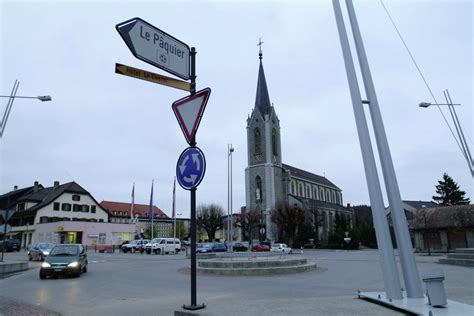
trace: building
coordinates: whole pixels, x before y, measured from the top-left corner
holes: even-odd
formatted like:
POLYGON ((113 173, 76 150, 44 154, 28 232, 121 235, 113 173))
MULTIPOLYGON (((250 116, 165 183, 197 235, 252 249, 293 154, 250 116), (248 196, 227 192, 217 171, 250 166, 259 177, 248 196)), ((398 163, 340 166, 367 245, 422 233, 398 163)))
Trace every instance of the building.
MULTIPOLYGON (((133 220, 130 214, 132 206, 131 203, 116 202, 110 201, 103 201, 99 204, 108 212, 111 222, 118 223, 136 223, 135 238, 138 238, 139 234, 148 230, 151 230, 150 205, 142 204, 134 204, 133 211, 133 220)), ((153 237, 173 237, 174 220, 166 215, 161 209, 156 206, 153 206, 153 237)), ((187 233, 189 224, 189 220, 181 219, 177 219, 178 225, 177 234, 180 233, 184 229, 187 233), (178 229, 183 225, 185 225, 183 229, 178 229)), ((184 238, 186 236, 176 236, 184 238)))
POLYGON ((82 243, 86 245, 98 244, 101 235, 109 231, 109 235, 103 235, 103 242, 112 242, 112 231, 117 236, 121 234, 128 234, 133 232, 133 226, 127 225, 119 227, 117 226, 104 229, 105 225, 88 225, 88 223, 101 223, 108 224, 109 218, 107 211, 102 207, 88 191, 75 182, 71 182, 60 185, 57 180, 52 187, 45 187, 37 182, 31 187, 19 189, 16 185, 12 191, 0 196, 0 202, 14 212, 9 222, 12 228, 8 235, 12 238, 21 239, 22 247, 26 247, 32 243, 45 241, 59 243, 82 243), (101 227, 99 231, 94 230, 93 227, 101 227))
POLYGON ((328 234, 332 232, 336 213, 352 223, 352 212, 343 206, 342 190, 325 177, 282 163, 282 153, 280 129, 280 122, 273 105, 270 101, 262 61, 262 54, 260 50, 260 60, 255 105, 250 116, 247 120, 247 139, 248 165, 245 170, 246 192, 246 211, 256 210, 261 213, 262 220, 264 224, 260 231, 268 239, 273 240, 277 238, 274 226, 271 221, 271 215, 276 206, 282 203, 299 206, 311 212, 314 221, 321 223, 322 229, 318 232, 321 241, 327 239, 328 234))
POLYGON ((469 204, 467 205, 441 206, 422 208, 417 211, 410 225, 410 229, 414 235, 414 244, 417 251, 430 251, 445 252, 459 248, 474 248, 474 205, 469 204))

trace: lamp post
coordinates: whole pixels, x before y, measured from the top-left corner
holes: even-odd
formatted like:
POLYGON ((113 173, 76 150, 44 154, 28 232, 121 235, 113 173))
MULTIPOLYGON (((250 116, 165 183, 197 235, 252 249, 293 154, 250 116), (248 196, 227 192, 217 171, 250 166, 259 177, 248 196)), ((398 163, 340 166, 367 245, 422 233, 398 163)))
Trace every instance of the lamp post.
POLYGON ((0 124, 0 138, 2 137, 9 115, 10 112, 15 98, 20 98, 37 99, 43 102, 52 100, 51 96, 48 95, 44 96, 38 96, 34 97, 26 96, 16 96, 17 91, 19 86, 19 81, 15 80, 14 86, 10 95, 0 95, 0 97, 5 98, 9 98, 6 108, 1 121, 0 124))
POLYGON ((232 239, 232 154, 234 151, 234 147, 233 149, 232 144, 228 144, 228 203, 227 230, 228 252, 232 251, 231 243, 232 239))
MULTIPOLYGON (((180 216, 183 214, 181 213, 177 213, 176 215, 180 220, 180 216)), ((178 237, 181 241, 180 235, 181 229, 179 229, 178 233, 178 237)), ((180 224, 180 228, 181 226, 183 224, 180 224)), ((175 230, 176 232, 176 228, 175 226, 175 230)), ((178 222, 181 223, 181 221, 178 222)), ((175 220, 176 222, 176 219, 175 220)))
POLYGON ((443 91, 447 103, 443 104, 424 102, 419 103, 419 107, 427 108, 432 105, 439 106, 443 105, 444 106, 448 106, 457 134, 458 138, 454 137, 463 154, 468 164, 469 169, 472 177, 474 177, 474 162, 467 142, 466 141, 464 134, 457 115, 454 105, 461 105, 459 104, 453 104, 450 96, 448 90, 443 91))

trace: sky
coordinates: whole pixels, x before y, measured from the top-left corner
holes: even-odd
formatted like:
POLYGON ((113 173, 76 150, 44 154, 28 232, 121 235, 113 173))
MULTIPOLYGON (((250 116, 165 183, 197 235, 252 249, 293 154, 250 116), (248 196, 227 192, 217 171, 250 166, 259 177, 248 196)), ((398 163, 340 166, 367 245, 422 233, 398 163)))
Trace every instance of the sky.
MULTIPOLYGON (((344 204, 370 204, 347 79, 331 1, 31 1, 0 1, 0 95, 9 95, 16 79, 20 81, 18 96, 52 95, 52 102, 43 102, 32 99, 16 99, 0 143, 0 193, 8 192, 16 185, 26 187, 38 181, 45 186, 52 186, 54 181, 79 183, 98 200, 130 202, 132 186, 135 182, 135 203, 149 204, 152 178, 154 182, 154 203, 171 217, 173 180, 179 155, 188 146, 172 111, 170 104, 188 94, 184 91, 116 74, 115 62, 172 77, 174 76, 134 57, 116 30, 115 25, 132 18, 139 17, 196 49, 197 90, 210 87, 212 91, 197 134, 197 144, 205 154, 207 165, 205 176, 197 191, 197 205, 215 203, 228 210, 228 143, 235 148, 232 157, 232 210, 237 213, 245 203, 245 168, 247 164, 246 120, 254 107, 259 62, 257 42, 262 38, 263 62, 270 98, 280 120, 283 163, 324 176, 342 189, 344 204)), ((379 1, 354 1, 355 8, 371 69, 401 194, 403 200, 431 200, 438 180, 447 172, 473 200, 473 181, 466 162, 438 108, 419 108, 418 103, 434 101, 379 1)), ((438 103, 446 103, 442 91, 448 88, 454 103, 460 103, 457 112, 471 150, 473 137, 473 1, 389 1, 385 4, 429 85, 438 103)), ((176 207, 181 217, 189 217, 190 194, 178 186, 176 190, 176 207)), ((0 115, 6 110, 7 98, 0 98, 0 115)), ((441 106, 448 122, 453 126, 449 113, 441 106)), ((343 4, 347 27, 347 14, 343 4)))

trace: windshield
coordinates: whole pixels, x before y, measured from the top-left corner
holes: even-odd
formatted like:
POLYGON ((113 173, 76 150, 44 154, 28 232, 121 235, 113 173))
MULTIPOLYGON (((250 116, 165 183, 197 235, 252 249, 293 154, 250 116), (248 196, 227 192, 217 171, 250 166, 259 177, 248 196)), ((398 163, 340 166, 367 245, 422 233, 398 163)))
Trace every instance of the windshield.
POLYGON ((50 254, 50 256, 73 256, 78 254, 78 247, 76 246, 56 245, 52 250, 50 254))
POLYGON ((41 249, 52 249, 54 246, 54 244, 46 243, 42 243, 38 245, 38 248, 41 249))

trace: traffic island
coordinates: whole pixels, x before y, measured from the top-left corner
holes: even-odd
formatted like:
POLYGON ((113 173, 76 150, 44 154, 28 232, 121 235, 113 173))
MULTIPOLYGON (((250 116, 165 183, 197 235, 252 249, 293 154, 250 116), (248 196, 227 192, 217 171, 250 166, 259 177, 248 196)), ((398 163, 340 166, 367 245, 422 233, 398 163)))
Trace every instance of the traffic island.
POLYGON ((0 277, 2 277, 8 274, 14 273, 22 271, 28 270, 28 262, 26 261, 9 261, 7 262, 3 261, 5 262, 0 262, 0 277))

